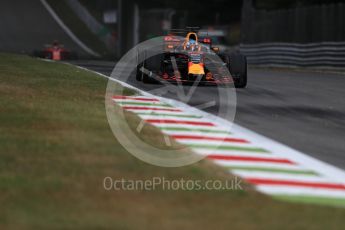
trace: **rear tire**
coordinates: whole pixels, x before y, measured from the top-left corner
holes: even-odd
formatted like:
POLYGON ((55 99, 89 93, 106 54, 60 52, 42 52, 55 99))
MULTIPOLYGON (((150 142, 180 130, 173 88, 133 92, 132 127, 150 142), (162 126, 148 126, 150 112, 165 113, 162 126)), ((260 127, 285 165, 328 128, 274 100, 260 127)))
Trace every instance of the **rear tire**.
POLYGON ((229 68, 230 72, 233 77, 234 81, 234 84, 236 88, 245 88, 247 85, 247 61, 246 57, 242 54, 238 53, 234 53, 229 55, 229 68))

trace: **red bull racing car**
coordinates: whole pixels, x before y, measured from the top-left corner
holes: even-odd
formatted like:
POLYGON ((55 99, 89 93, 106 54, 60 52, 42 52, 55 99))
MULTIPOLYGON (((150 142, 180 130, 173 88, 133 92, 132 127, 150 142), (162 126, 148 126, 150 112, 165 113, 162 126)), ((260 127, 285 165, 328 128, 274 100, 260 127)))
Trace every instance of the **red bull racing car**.
POLYGON ((44 49, 40 50, 37 50, 33 52, 33 56, 41 58, 49 59, 54 60, 64 60, 77 59, 77 57, 76 53, 72 52, 64 47, 64 46, 57 41, 55 41, 50 45, 45 45, 44 49))
POLYGON ((239 53, 225 54, 227 53, 220 53, 218 48, 212 46, 212 40, 207 37, 198 37, 198 33, 194 31, 181 31, 186 35, 182 37, 172 33, 164 37, 162 52, 154 55, 148 55, 137 67, 136 79, 145 83, 153 83, 163 81, 188 83, 197 81, 201 83, 210 84, 233 84, 238 88, 245 88, 247 84, 247 64, 246 57, 239 53))

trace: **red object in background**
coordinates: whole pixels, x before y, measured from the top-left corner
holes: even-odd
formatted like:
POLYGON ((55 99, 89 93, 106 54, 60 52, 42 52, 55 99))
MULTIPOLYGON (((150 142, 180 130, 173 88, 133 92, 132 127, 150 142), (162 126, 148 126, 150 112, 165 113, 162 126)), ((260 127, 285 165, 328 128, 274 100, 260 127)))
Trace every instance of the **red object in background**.
POLYGON ((53 60, 61 60, 62 58, 62 52, 64 52, 63 49, 62 50, 59 46, 56 46, 49 48, 44 51, 48 53, 47 57, 49 58, 49 57, 53 60), (49 55, 50 54, 52 55, 49 55))
POLYGON ((61 60, 61 50, 54 50, 52 53, 52 59, 55 60, 61 60))
POLYGON ((44 48, 45 58, 46 58, 54 60, 59 60, 66 59, 69 53, 70 53, 67 49, 63 48, 63 46, 56 42, 54 42, 52 46, 45 49, 44 48))
POLYGON ((209 38, 204 38, 203 40, 203 44, 204 43, 210 44, 211 43, 211 39, 209 38))
POLYGON ((43 50, 39 51, 34 51, 34 56, 36 56, 42 58, 54 60, 58 61, 60 60, 73 59, 77 58, 77 55, 72 53, 72 52, 67 49, 65 49, 63 45, 61 45, 58 41, 54 41, 51 45, 47 45, 43 50))
POLYGON ((65 55, 64 53, 69 53, 69 51, 65 49, 64 49, 63 45, 61 45, 56 39, 49 48, 48 46, 44 51, 46 53, 45 57, 54 60, 62 60, 65 55))

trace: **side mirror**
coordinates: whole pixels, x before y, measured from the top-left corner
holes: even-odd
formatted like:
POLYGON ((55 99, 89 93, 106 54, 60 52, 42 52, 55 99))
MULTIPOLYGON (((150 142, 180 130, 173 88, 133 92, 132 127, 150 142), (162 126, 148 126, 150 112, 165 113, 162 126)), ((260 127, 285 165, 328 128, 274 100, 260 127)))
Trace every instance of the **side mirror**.
POLYGON ((215 52, 219 52, 219 47, 212 47, 212 50, 215 52))

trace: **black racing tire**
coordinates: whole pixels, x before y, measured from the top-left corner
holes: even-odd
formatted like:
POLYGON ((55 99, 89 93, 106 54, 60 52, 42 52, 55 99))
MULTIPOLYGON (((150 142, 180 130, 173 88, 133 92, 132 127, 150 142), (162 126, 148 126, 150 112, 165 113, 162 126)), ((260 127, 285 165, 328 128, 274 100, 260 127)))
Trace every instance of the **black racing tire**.
POLYGON ((146 84, 150 84, 157 83, 157 81, 153 79, 149 76, 147 74, 143 74, 142 77, 142 82, 146 84))
POLYGON ((136 74, 136 80, 138 81, 142 81, 142 78, 143 74, 140 69, 141 69, 143 65, 142 61, 141 64, 139 61, 141 57, 140 55, 145 55, 145 52, 140 52, 140 50, 138 50, 137 55, 137 59, 136 63, 137 61, 136 74))
POLYGON ((236 88, 245 88, 247 85, 247 60, 245 56, 243 54, 239 53, 233 53, 229 55, 229 68, 230 72, 233 77, 234 81, 234 84, 236 88))
POLYGON ((143 66, 145 69, 146 70, 151 72, 149 73, 159 73, 161 70, 163 58, 163 54, 156 54, 146 59, 146 57, 143 62, 137 66, 137 71, 136 78, 138 81, 142 81, 144 83, 158 83, 158 81, 154 79, 149 75, 144 73, 141 71, 140 70, 143 66))
POLYGON ((142 65, 143 64, 139 64, 138 66, 137 64, 136 77, 137 82, 138 81, 142 81, 143 77, 143 74, 140 69, 141 69, 142 65))

